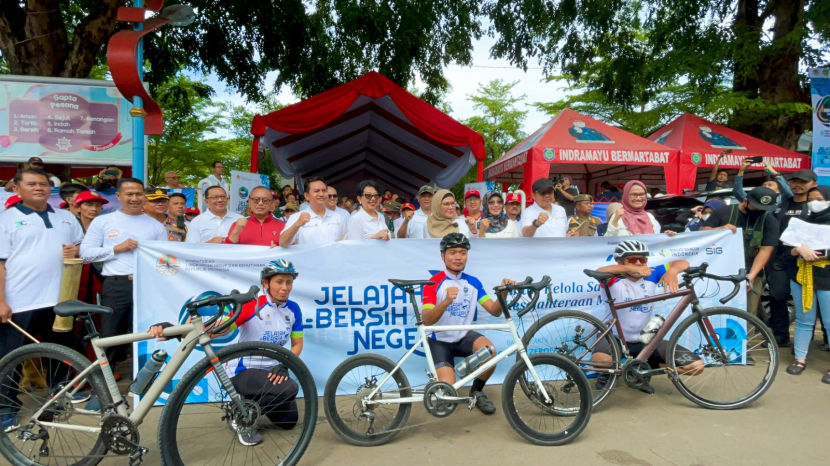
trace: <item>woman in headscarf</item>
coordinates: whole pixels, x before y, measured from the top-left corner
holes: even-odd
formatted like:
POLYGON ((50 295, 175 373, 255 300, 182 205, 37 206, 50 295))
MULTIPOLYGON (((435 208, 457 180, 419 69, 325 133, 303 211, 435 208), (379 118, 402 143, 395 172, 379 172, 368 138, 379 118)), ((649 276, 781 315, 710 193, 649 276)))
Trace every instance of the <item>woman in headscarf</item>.
POLYGON ((491 191, 486 193, 483 200, 484 206, 482 213, 482 217, 478 224, 478 236, 482 238, 515 238, 520 236, 519 230, 514 221, 509 219, 504 210, 504 202, 501 193, 491 191))
MULTIPOLYGON (((786 372, 793 375, 800 375, 806 367, 806 360, 809 344, 813 339, 816 320, 820 313, 824 328, 830 328, 830 259, 828 259, 829 250, 816 251, 803 244, 801 246, 791 248, 790 254, 793 259, 788 270, 791 281, 791 291, 796 309, 794 333, 794 359, 786 372), (817 312, 820 306, 821 312, 817 312)), ((803 212, 801 220, 818 225, 830 225, 830 186, 817 186, 808 191, 807 207, 803 212)), ((821 379, 823 383, 830 384, 830 370, 821 379)), ((791 220, 789 229, 793 225, 791 220)))
POLYGON ((448 234, 456 232, 464 235, 469 239, 471 236, 471 231, 465 222, 458 220, 458 215, 456 211, 456 200, 452 192, 443 188, 434 194, 433 199, 433 210, 432 214, 424 225, 426 238, 442 238, 448 234), (436 199, 438 202, 437 209, 435 206, 436 199))
MULTIPOLYGON (((645 185, 637 180, 631 180, 625 185, 621 201, 623 207, 617 210, 613 218, 609 222, 606 236, 622 236, 660 233, 661 229, 660 225, 651 213, 646 212, 647 194, 645 185)), ((676 232, 669 230, 665 232, 669 236, 675 236, 676 232)))

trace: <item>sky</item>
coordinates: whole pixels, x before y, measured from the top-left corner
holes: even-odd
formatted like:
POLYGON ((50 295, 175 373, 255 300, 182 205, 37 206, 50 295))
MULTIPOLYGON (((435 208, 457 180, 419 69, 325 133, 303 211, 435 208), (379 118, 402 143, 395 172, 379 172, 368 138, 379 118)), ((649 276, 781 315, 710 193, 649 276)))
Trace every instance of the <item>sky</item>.
MULTIPOLYGON (((489 50, 496 39, 484 37, 474 42, 473 67, 450 65, 445 68, 445 75, 453 87, 446 97, 453 111, 451 116, 457 120, 463 120, 475 115, 472 103, 467 100, 467 95, 475 93, 479 85, 495 79, 502 79, 506 82, 520 81, 513 90, 516 96, 524 94, 528 96, 518 109, 528 111, 523 130, 526 134, 531 134, 551 118, 529 104, 536 102, 552 102, 562 99, 565 95, 562 89, 564 85, 560 82, 546 83, 540 66, 534 62, 530 62, 527 72, 512 66, 505 60, 496 60, 489 57, 489 50)), ((214 88, 217 94, 215 100, 229 102, 239 106, 245 104, 244 97, 228 88, 214 75, 210 75, 205 82, 214 88)), ((298 100, 284 87, 278 98, 282 103, 293 103, 298 100)), ((219 137, 229 137, 229 133, 223 129, 215 134, 219 137)), ((273 83, 276 75, 269 74, 264 82, 273 83)))

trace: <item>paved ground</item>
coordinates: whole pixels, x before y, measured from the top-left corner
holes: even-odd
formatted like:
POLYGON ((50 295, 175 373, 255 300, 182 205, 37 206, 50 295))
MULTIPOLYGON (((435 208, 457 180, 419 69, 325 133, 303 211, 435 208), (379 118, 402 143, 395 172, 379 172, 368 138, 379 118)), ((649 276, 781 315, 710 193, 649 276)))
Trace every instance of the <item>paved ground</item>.
MULTIPOLYGON (((619 389, 605 405, 594 413, 588 426, 578 439, 567 446, 547 448, 531 445, 519 437, 508 424, 501 410, 499 387, 488 387, 486 391, 500 409, 496 415, 488 416, 460 409, 449 418, 401 432, 390 444, 372 448, 353 447, 341 440, 324 421, 321 404, 321 422, 301 463, 305 465, 391 465, 398 466, 432 464, 484 465, 507 464, 535 465, 556 463, 574 465, 670 466, 714 465, 828 465, 827 436, 830 431, 830 385, 820 383, 821 376, 830 368, 830 353, 820 352, 815 346, 811 351, 808 369, 800 376, 792 376, 784 372, 792 357, 788 348, 781 351, 781 363, 776 381, 770 390, 751 407, 736 411, 712 411, 697 407, 677 392, 666 378, 653 379, 656 395, 648 395, 626 388, 619 389)), ((155 449, 157 420, 161 410, 155 408, 141 429, 143 444, 155 449)), ((432 420, 421 407, 415 407, 409 420, 410 425, 432 420)), ((159 465, 158 452, 152 452, 144 465, 159 465)), ((127 464, 120 460, 108 460, 105 464, 127 464)))

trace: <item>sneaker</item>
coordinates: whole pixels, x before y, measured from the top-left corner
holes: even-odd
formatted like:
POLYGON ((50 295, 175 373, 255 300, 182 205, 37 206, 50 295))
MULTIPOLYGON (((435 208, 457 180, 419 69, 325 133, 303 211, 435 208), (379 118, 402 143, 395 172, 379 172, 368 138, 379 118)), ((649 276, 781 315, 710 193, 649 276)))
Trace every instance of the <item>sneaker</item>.
POLYGON ((610 379, 610 374, 604 373, 597 375, 597 379, 595 383, 595 386, 597 390, 601 390, 605 388, 607 384, 610 379))
POLYGON ((90 397, 89 402, 85 405, 84 409, 90 411, 100 411, 101 408, 99 399, 97 395, 95 395, 90 397))
POLYGON ((240 443, 245 446, 255 446, 263 442, 263 438, 255 429, 252 433, 247 430, 243 430, 238 433, 238 438, 240 443))
POLYGON ((16 414, 9 413, 2 415, 2 427, 5 433, 9 433, 14 431, 18 429, 19 425, 18 420, 16 414))
POLYGON ((822 377, 821 382, 826 384, 830 384, 830 371, 829 371, 822 377))
POLYGON ((481 391, 477 391, 475 392, 471 392, 471 396, 476 397, 476 406, 482 413, 487 414, 494 414, 496 411, 496 407, 489 399, 485 393, 481 391))
POLYGON ((74 404, 78 404, 86 402, 92 398, 91 394, 87 392, 79 392, 72 396, 71 403, 74 404))

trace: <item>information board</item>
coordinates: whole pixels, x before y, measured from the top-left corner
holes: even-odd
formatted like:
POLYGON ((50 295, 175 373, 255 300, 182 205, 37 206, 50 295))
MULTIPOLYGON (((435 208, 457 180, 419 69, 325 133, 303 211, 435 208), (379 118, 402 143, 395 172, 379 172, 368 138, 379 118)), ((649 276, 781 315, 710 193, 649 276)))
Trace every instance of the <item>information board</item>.
POLYGON ((132 129, 130 111, 132 105, 109 81, 48 78, 38 78, 41 82, 31 82, 31 77, 0 76, 0 161, 15 162, 25 162, 29 157, 40 156, 45 163, 102 164, 131 165, 132 129))

